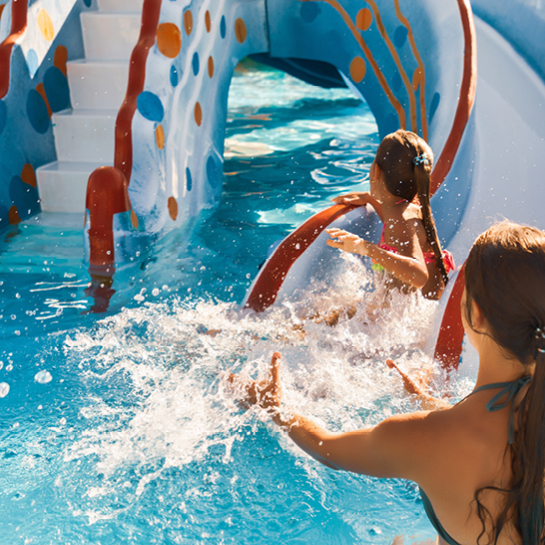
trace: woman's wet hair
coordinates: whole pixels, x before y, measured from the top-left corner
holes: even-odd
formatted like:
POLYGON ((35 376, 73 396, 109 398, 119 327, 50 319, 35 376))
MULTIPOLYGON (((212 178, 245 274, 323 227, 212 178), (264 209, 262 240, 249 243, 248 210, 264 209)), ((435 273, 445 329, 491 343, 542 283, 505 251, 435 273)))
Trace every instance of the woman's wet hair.
POLYGON ((422 219, 427 239, 434 253, 436 264, 445 284, 449 281, 443 259, 442 252, 430 206, 430 179, 433 166, 434 155, 428 144, 415 133, 401 129, 384 137, 378 148, 375 161, 383 172, 386 189, 393 195, 411 202, 417 197, 422 210, 422 219))
POLYGON ((472 325, 471 300, 477 304, 487 322, 486 331, 480 332, 492 337, 505 352, 507 356, 517 360, 527 367, 528 375, 535 362, 535 371, 526 395, 517 408, 514 443, 508 447, 511 457, 513 476, 509 489, 503 490, 486 486, 475 493, 477 511, 483 525, 482 537, 487 533, 489 542, 496 543, 501 530, 510 520, 519 532, 525 545, 543 544, 545 537, 545 504, 544 499, 545 473, 545 232, 536 228, 505 222, 494 225, 478 237, 471 250, 465 266, 466 305, 464 309, 468 325, 472 325), (492 489, 503 492, 506 503, 498 519, 494 521, 479 499, 484 491, 492 489))

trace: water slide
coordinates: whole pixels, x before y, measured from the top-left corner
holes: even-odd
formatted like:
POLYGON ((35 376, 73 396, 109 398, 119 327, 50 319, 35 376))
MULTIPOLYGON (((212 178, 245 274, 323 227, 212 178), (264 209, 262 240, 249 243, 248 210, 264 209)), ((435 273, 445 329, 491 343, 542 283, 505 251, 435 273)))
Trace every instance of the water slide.
MULTIPOLYGON (((474 237, 501 216, 545 228, 539 186, 545 160, 544 88, 545 56, 539 48, 545 17, 545 10, 529 0, 512 2, 451 0, 409 2, 397 0, 9 0, 0 14, 0 230, 39 212, 81 214, 96 311, 107 309, 115 267, 142 258, 158 239, 175 229, 188 233, 199 212, 215 206, 221 193, 224 137, 228 90, 235 65, 248 54, 311 83, 327 87, 347 86, 369 103, 382 136, 401 126, 416 131, 430 142, 438 158, 433 174, 434 195, 432 203, 441 239, 462 264, 474 237)), ((255 279, 244 304, 257 312, 296 294, 311 279, 331 273, 336 256, 325 246, 323 229, 329 225, 345 227, 368 237, 377 237, 377 219, 364 210, 338 206, 315 215, 276 248, 255 279)), ((430 350, 447 367, 457 366, 462 341, 458 309, 463 277, 457 272, 440 302, 430 350)))

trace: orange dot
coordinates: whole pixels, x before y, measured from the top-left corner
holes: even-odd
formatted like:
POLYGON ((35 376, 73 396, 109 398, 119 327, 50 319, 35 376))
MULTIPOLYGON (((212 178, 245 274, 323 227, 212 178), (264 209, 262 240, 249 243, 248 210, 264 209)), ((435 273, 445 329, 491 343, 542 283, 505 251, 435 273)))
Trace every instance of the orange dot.
POLYGON ((177 217, 178 213, 178 204, 175 198, 171 196, 168 200, 168 208, 169 214, 172 220, 175 221, 177 217))
POLYGON ((55 35, 54 30, 53 24, 49 15, 46 10, 42 8, 38 13, 37 17, 37 21, 39 29, 43 36, 47 41, 52 41, 55 35))
POLYGON ((65 76, 67 76, 67 70, 66 65, 68 58, 68 53, 67 48, 63 45, 59 45, 56 49, 54 55, 54 60, 53 65, 62 71, 65 76))
POLYGON ((211 30, 211 19, 210 12, 207 10, 205 14, 205 24, 207 32, 210 32, 211 30))
POLYGON ((131 209, 130 220, 131 218, 131 223, 134 229, 138 229, 138 227, 139 223, 138 218, 134 210, 135 209, 131 209))
POLYGON ((364 8, 359 11, 357 15, 356 21, 356 25, 359 30, 364 31, 368 30, 373 20, 373 16, 371 10, 367 8, 364 8))
POLYGON ((199 102, 197 102, 195 106, 194 113, 195 120, 198 126, 200 126, 202 122, 202 110, 201 106, 199 102))
POLYGON ((52 110, 49 104, 43 83, 39 83, 36 87, 36 91, 41 95, 47 107, 47 108, 49 116, 50 118, 52 114, 52 110))
POLYGON ((356 83, 360 83, 364 79, 366 71, 366 65, 364 59, 360 57, 355 57, 352 61, 350 65, 350 73, 352 80, 356 83))
POLYGON ((193 19, 192 14, 190 10, 187 10, 184 14, 184 24, 185 30, 187 35, 190 35, 192 31, 193 27, 193 19))
POLYGON ((17 209, 18 208, 14 205, 10 207, 8 214, 8 220, 11 225, 14 225, 19 223, 22 222, 17 209))
POLYGON ((162 125, 159 124, 156 129, 155 132, 156 142, 158 149, 162 149, 164 148, 165 140, 164 130, 162 126, 162 125))
POLYGON ((37 183, 36 176, 34 169, 31 164, 27 163, 23 167, 21 175, 21 178, 23 182, 35 188, 37 187, 37 183))
POLYGON ((413 90, 416 92, 421 83, 423 76, 422 70, 419 66, 418 68, 416 68, 413 74, 413 78, 412 82, 413 90))
POLYGON ((210 56, 208 60, 208 73, 210 78, 212 78, 214 74, 214 61, 212 56, 210 56))
POLYGON ((172 23, 163 23, 158 26, 157 33, 157 47, 162 54, 169 58, 175 58, 180 52, 182 44, 181 33, 178 27, 172 23))
POLYGON ((246 39, 247 37, 247 30, 246 26, 244 22, 241 18, 237 18, 235 22, 235 34, 238 42, 242 44, 246 39))

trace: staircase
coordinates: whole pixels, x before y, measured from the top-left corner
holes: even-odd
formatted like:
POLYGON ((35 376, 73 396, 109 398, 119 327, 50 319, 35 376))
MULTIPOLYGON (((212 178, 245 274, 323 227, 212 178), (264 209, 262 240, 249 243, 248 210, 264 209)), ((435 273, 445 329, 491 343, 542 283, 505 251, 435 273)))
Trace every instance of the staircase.
POLYGON ((89 176, 98 166, 113 166, 115 143, 115 124, 118 111, 124 100, 127 87, 130 55, 139 38, 143 0, 98 0, 98 10, 81 13, 81 20, 85 58, 66 63, 72 108, 51 115, 57 156, 57 161, 37 168, 37 178, 42 211, 51 212, 84 213, 87 183, 89 176))

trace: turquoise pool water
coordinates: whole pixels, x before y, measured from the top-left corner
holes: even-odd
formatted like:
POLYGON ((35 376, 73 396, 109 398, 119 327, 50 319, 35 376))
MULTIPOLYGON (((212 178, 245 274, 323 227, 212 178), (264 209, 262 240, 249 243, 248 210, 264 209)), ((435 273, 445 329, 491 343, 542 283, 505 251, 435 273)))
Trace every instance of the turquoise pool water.
MULTIPOLYGON (((200 218, 192 234, 169 236, 139 264, 122 272, 107 315, 88 314, 91 302, 85 292, 89 279, 82 261, 81 217, 41 215, 3 234, 0 246, 1 343, 0 348, 0 544, 69 544, 314 543, 319 544, 390 543, 395 535, 406 534, 408 543, 433 537, 414 484, 396 480, 380 480, 329 471, 298 451, 259 411, 241 412, 224 382, 226 370, 255 374, 265 371, 272 351, 280 348, 285 359, 284 378, 287 401, 334 429, 347 430, 375 423, 394 412, 414 409, 396 376, 384 367, 384 356, 394 345, 400 363, 410 368, 422 365, 417 338, 429 328, 433 304, 414 297, 396 301, 391 311, 368 320, 363 309, 356 318, 332 328, 303 319, 305 308, 287 305, 256 316, 240 308, 240 302, 271 247, 340 192, 364 187, 377 142, 375 122, 367 107, 345 91, 316 89, 274 70, 258 70, 248 64, 232 79, 226 140, 225 183, 221 202, 214 212, 200 218)), ((349 258, 331 293, 358 295, 375 281, 360 261, 349 258)))

